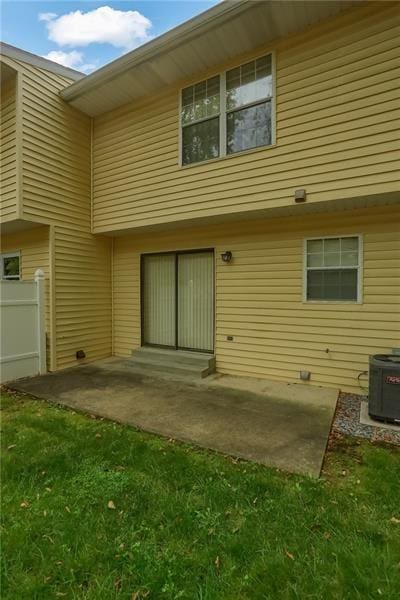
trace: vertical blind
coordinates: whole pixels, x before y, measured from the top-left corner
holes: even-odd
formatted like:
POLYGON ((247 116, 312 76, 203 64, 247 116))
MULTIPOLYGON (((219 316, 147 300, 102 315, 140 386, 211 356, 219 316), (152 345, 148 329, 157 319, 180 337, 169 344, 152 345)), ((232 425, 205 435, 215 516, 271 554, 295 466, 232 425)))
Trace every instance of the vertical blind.
POLYGON ((142 308, 143 312, 143 340, 145 344, 168 346, 197 350, 213 351, 213 345, 214 296, 213 283, 213 269, 214 257, 212 252, 195 252, 193 253, 149 255, 144 257, 143 262, 144 271, 143 276, 142 308))
POLYGON ((176 304, 175 293, 175 255, 167 254, 169 255, 153 255, 144 257, 144 278, 143 301, 144 316, 143 320, 144 334, 144 342, 150 344, 170 346, 175 346, 175 322, 176 318, 175 311, 176 304))
POLYGON ((178 346, 184 348, 212 351, 213 347, 213 254, 207 253, 182 254, 178 256, 178 346))

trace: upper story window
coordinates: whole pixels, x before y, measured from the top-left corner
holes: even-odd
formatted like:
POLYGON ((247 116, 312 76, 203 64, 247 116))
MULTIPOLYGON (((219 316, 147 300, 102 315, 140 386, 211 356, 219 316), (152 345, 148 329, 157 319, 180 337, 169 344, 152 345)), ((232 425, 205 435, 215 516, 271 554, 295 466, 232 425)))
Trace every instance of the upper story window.
POLYGON ((226 150, 228 154, 262 146, 270 145, 272 141, 271 118, 272 79, 271 56, 269 55, 226 72, 226 150))
POLYGON ((237 67, 226 72, 183 89, 181 96, 182 166, 259 147, 271 145, 273 141, 272 127, 273 115, 272 107, 273 93, 272 56, 268 55, 237 67))
POLYGON ((13 253, 5 253, 0 255, 0 273, 1 279, 10 280, 20 280, 20 255, 17 251, 13 253))
POLYGON ((220 153, 219 130, 220 116, 220 77, 216 76, 182 90, 182 110, 181 114, 182 130, 182 164, 188 164, 218 157, 220 153))
POLYGON ((350 301, 357 302, 361 301, 361 241, 359 236, 347 236, 343 237, 331 237, 306 240, 305 253, 305 274, 306 278, 305 285, 305 299, 316 301, 350 301))

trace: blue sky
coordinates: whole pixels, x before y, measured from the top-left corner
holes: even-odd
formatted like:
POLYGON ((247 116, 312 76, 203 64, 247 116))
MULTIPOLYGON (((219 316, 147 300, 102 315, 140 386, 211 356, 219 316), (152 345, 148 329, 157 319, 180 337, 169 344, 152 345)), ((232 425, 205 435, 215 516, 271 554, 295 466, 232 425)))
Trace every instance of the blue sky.
POLYGON ((88 73, 118 57, 141 44, 181 23, 218 3, 219 0, 163 0, 87 1, 83 2, 55 0, 45 2, 34 0, 1 0, 1 39, 5 42, 88 73))

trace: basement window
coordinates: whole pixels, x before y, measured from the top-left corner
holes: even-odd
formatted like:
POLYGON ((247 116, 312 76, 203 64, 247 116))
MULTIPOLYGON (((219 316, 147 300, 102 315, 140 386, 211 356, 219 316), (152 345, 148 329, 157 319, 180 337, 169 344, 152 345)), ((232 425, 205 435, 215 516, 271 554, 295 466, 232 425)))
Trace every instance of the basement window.
POLYGON ((20 252, 15 252, 13 253, 4 253, 0 255, 0 259, 1 279, 6 280, 20 280, 20 252))
POLYGON ((307 239, 305 243, 305 301, 361 302, 361 236, 345 236, 343 237, 331 237, 307 239))
POLYGON ((270 54, 249 62, 216 76, 197 83, 182 90, 181 95, 181 162, 183 166, 221 157, 256 148, 268 146, 273 143, 273 58, 270 54))

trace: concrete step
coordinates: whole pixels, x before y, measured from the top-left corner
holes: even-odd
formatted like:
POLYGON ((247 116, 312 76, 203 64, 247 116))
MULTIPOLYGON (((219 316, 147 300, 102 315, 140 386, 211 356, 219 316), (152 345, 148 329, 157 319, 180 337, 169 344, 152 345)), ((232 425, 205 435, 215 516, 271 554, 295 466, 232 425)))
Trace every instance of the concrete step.
POLYGON ((209 354, 181 351, 169 350, 147 347, 143 347, 132 352, 131 364, 146 371, 157 372, 165 372, 189 375, 195 377, 204 378, 215 371, 215 360, 214 356, 209 354))
POLYGON ((132 358, 128 359, 131 363, 131 367, 137 372, 145 375, 157 377, 158 376, 183 377, 191 379, 201 379, 206 377, 214 372, 214 369, 198 369, 192 367, 182 366, 157 365, 143 362, 139 362, 132 358))

